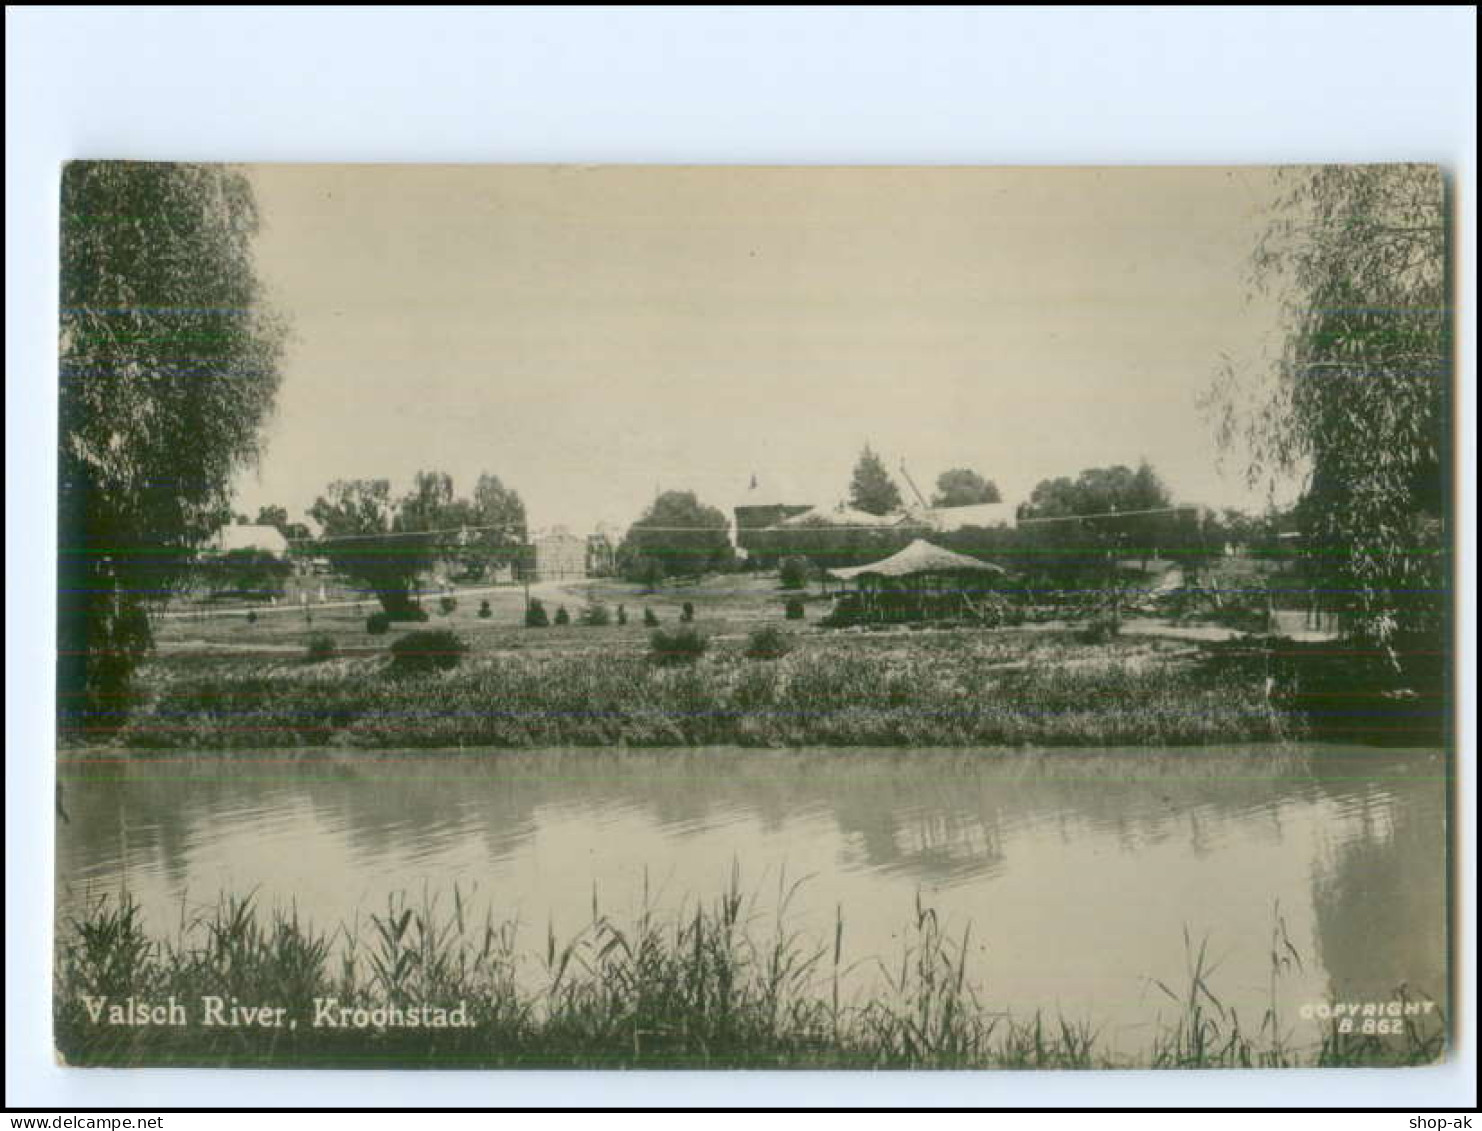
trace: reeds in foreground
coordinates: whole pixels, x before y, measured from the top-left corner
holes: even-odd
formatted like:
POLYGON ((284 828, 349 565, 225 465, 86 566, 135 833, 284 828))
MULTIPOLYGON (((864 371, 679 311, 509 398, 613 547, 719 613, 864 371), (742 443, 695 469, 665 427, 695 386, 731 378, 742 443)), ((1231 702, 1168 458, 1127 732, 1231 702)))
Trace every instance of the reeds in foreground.
POLYGON ((132 897, 101 898, 67 923, 58 940, 55 1016, 57 1049, 73 1064, 467 1067, 781 1067, 964 1068, 1223 1067, 1427 1063, 1442 1055, 1445 1029, 1438 1009, 1405 1021, 1403 1033, 1383 1038, 1317 1031, 1309 1045, 1294 1043, 1277 1010, 1279 978, 1300 961, 1277 908, 1273 924, 1271 1007, 1253 1032, 1217 994, 1208 944, 1185 933, 1188 966, 1178 983, 1153 982, 1176 1007, 1171 1020, 1155 1016, 1145 1050, 1113 1054, 1089 1020, 1043 1015, 1020 1017, 985 1006, 967 973, 972 928, 949 932, 919 897, 898 955, 878 958, 878 990, 846 1000, 842 986, 858 965, 844 965, 845 918, 839 909, 829 938, 821 942, 790 926, 788 910, 800 884, 782 881, 764 913, 733 871, 728 886, 708 901, 689 900, 662 915, 647 894, 637 914, 622 922, 602 911, 594 890, 590 923, 564 940, 549 923, 539 948, 521 948, 519 923, 471 919, 463 892, 455 885, 449 907, 433 896, 391 898, 384 911, 324 934, 291 909, 262 909, 253 895, 223 897, 209 913, 183 917, 173 937, 151 937, 132 897))

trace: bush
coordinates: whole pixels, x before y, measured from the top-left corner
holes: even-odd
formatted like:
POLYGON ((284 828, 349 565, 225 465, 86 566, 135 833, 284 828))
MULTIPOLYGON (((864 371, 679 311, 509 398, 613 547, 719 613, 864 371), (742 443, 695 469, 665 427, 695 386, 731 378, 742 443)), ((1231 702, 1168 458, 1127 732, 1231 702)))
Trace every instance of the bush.
POLYGON ((779 578, 781 586, 786 589, 800 589, 806 586, 813 572, 812 562, 805 556, 790 556, 782 560, 779 572, 779 578))
POLYGON ((1119 627, 1116 621, 1110 616, 1100 616, 1089 623, 1077 633, 1077 637, 1080 642, 1090 644, 1106 643, 1118 635, 1119 627))
POLYGON ((645 607, 643 617, 644 626, 651 627, 659 626, 660 620, 651 608, 645 607))
POLYGON ((656 558, 649 555, 638 554, 625 558, 620 565, 619 571, 625 580, 639 583, 648 591, 654 591, 662 584, 665 574, 663 564, 656 558))
POLYGON ((309 639, 306 651, 306 663, 319 663, 327 661, 337 656, 337 645, 332 637, 324 633, 316 633, 309 639))
POLYGON ((580 623, 589 627, 604 627, 612 623, 609 611, 605 605, 598 603, 588 603, 580 613, 580 623))
POLYGON ((246 615, 246 620, 248 624, 255 624, 258 618, 255 610, 249 610, 246 615))
POLYGON ((449 615, 457 608, 457 601, 455 597, 449 595, 445 595, 440 598, 439 604, 440 610, 444 616, 449 615))
POLYGON ((388 615, 389 622, 399 623, 410 622, 425 622, 429 620, 429 615, 426 610, 419 605, 408 605, 397 609, 394 613, 388 615))
POLYGON ((480 619, 488 619, 492 617, 492 610, 488 600, 484 599, 481 603, 477 614, 480 619))
POLYGON ((681 619, 682 623, 689 623, 693 621, 694 617, 694 607, 691 602, 685 601, 682 606, 681 619))
POLYGON ((805 618, 805 607, 803 601, 798 598, 789 598, 785 604, 785 618, 791 620, 800 620, 805 618))
POLYGON ((389 616, 383 611, 374 613, 367 617, 366 624, 367 633, 373 635, 380 635, 388 632, 391 622, 389 616))
POLYGON ((554 623, 559 626, 569 625, 570 621, 570 617, 564 605, 558 607, 554 620, 554 623))
POLYGON ((694 662, 704 654, 707 646, 707 639, 693 628, 682 628, 671 632, 660 630, 653 632, 650 639, 651 647, 651 658, 657 663, 663 665, 674 665, 694 662))
POLYGON ((845 593, 837 597, 832 608, 819 622, 826 627, 846 627, 863 622, 864 617, 864 607, 858 595, 853 593, 845 593))
POLYGON ((627 616, 624 604, 618 604, 616 612, 616 620, 618 625, 622 626, 627 624, 627 616))
POLYGON ((468 646, 451 630, 414 630, 391 644, 392 666, 397 673, 412 674, 457 668, 468 646))
POLYGON ((549 616, 542 602, 537 598, 530 599, 525 612, 524 621, 526 627, 547 627, 550 623, 549 616))
POLYGON ((748 658, 762 660, 775 660, 784 656, 791 650, 791 642, 788 634, 774 627, 762 627, 752 631, 749 635, 745 653, 748 658))

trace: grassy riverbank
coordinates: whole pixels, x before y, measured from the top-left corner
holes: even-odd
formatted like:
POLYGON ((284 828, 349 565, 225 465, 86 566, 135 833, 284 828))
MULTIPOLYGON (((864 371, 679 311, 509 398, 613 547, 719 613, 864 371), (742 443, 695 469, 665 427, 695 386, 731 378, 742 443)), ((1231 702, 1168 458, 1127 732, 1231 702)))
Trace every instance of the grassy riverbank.
POLYGON ((965 969, 973 934, 948 935, 931 909, 920 906, 903 928, 901 953, 880 958, 880 990, 864 1001, 849 996, 841 952, 847 923, 841 912, 829 939, 811 940, 787 926, 785 891, 777 914, 758 917, 734 880, 722 895, 664 917, 647 909, 621 924, 594 909, 590 926, 568 940, 549 933, 535 950, 525 950, 514 924, 470 921, 458 890, 447 907, 398 901, 365 922, 326 934, 293 914, 261 911, 248 899, 224 898, 212 913, 183 921, 172 938, 149 937, 133 901, 103 900, 59 929, 55 1016, 57 1048, 70 1064, 400 1067, 1186 1068, 1429 1063, 1443 1051, 1444 1025, 1438 1010, 1404 1020, 1402 1032, 1384 1037, 1339 1034, 1336 1027, 1282 1016, 1274 1003, 1281 974, 1299 960, 1276 917, 1271 935, 1272 1005, 1252 1028, 1220 1000, 1205 944, 1186 938, 1187 968, 1154 982, 1162 1001, 1150 1004, 1145 1048, 1113 1053, 1090 1022, 1059 1015, 1010 1016, 981 1000, 965 969), (155 1010, 154 1024, 109 1024, 112 1007, 155 1010), (431 1008, 446 1010, 450 1025, 438 1028, 431 1008))
POLYGON ((329 745, 370 748, 575 745, 686 746, 721 744, 752 746, 1181 745, 1279 740, 1299 733, 1298 719, 1272 702, 1262 675, 1247 662, 1211 659, 1183 642, 1130 638, 1088 643, 1069 631, 793 635, 783 659, 749 659, 744 640, 718 641, 696 663, 665 667, 641 651, 476 655, 451 672, 398 676, 384 658, 356 657, 309 665, 301 659, 156 663, 146 672, 144 700, 130 712, 119 735, 126 744, 142 748, 250 749, 329 745))

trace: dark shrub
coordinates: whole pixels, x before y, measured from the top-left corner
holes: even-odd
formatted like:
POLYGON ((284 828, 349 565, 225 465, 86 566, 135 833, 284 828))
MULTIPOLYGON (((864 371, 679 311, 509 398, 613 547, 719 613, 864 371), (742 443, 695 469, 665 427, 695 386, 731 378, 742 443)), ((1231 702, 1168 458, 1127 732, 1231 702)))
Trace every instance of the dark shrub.
POLYGON ((492 610, 489 601, 486 599, 481 602, 477 615, 480 619, 488 619, 492 617, 492 610))
POLYGON ((785 604, 785 618, 791 620, 797 620, 804 619, 805 615, 805 607, 803 601, 797 598, 789 598, 785 604))
POLYGON ((800 589, 806 586, 813 571, 812 564, 809 559, 803 556, 790 556, 782 560, 779 572, 779 578, 781 586, 786 589, 800 589))
POLYGON ((524 620, 526 627, 547 627, 550 622, 548 614, 542 602, 537 598, 531 598, 526 608, 524 620))
POLYGON ((605 627, 611 623, 610 613, 605 605, 598 603, 589 603, 582 610, 580 614, 580 623, 589 627, 605 627))
POLYGON ((306 651, 306 662, 311 663, 320 663, 334 658, 337 653, 337 645, 332 637, 324 633, 316 633, 309 639, 306 651))
POLYGON ((660 623, 659 619, 650 607, 644 608, 643 621, 644 625, 648 627, 655 627, 660 623))
POLYGON ((640 583, 648 591, 656 590, 662 583, 665 575, 663 563, 653 556, 641 554, 630 557, 620 568, 621 575, 627 580, 640 583))
POLYGON ((391 647, 393 671, 404 674, 410 674, 457 668, 467 648, 466 644, 449 629, 413 631, 394 641, 391 647))
POLYGON ((689 623, 693 621, 694 617, 694 607, 691 602, 685 601, 682 606, 681 619, 682 623, 689 623))
POLYGON ((439 603, 440 610, 444 616, 449 615, 457 608, 457 601, 455 597, 449 595, 445 595, 440 598, 439 603))
POLYGON ((748 658, 762 660, 775 660, 784 656, 791 650, 791 642, 788 634, 775 627, 762 627, 752 631, 749 635, 745 653, 748 658))
POLYGON ((255 610, 249 610, 246 615, 246 621, 250 624, 255 624, 258 618, 255 610))
POLYGON ((618 604, 616 612, 616 618, 617 624, 621 626, 627 624, 627 616, 624 604, 618 604))
POLYGON ((819 622, 826 627, 843 627, 861 623, 864 618, 864 607, 858 595, 853 593, 845 593, 838 597, 829 613, 819 622))
POLYGON ((376 612, 367 617, 366 624, 367 634, 378 635, 387 633, 391 624, 390 619, 385 612, 376 612))
POLYGON ((568 625, 570 622, 570 618, 569 614, 563 605, 558 607, 554 619, 554 624, 560 626, 568 625))
POLYGON ((672 665, 695 662, 706 651, 707 639, 693 628, 681 628, 671 632, 657 630, 651 634, 651 657, 657 664, 672 665))
POLYGON ((1077 633, 1078 640, 1083 643, 1094 644, 1105 643, 1117 636, 1119 629, 1117 622, 1111 616, 1100 616, 1093 620, 1077 633))

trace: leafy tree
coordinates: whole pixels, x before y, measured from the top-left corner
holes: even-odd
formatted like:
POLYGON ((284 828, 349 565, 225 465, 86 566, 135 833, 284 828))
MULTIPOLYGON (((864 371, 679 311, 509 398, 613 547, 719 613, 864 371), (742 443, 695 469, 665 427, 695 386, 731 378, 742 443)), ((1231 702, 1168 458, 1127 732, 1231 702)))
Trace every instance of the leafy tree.
POLYGON ((399 532, 438 532, 433 541, 441 544, 451 540, 446 532, 456 525, 455 519, 467 516, 456 512, 452 477, 448 473, 436 471, 417 471, 412 488, 400 501, 393 520, 393 528, 399 532))
POLYGON ((1150 464, 1143 460, 1135 470, 1122 465, 1085 469, 1074 479, 1063 477, 1039 482, 1021 510, 1020 519, 1082 520, 1025 525, 1026 543, 1033 542, 1041 559, 1033 569, 1047 586, 1067 588, 1083 584, 1111 559, 1133 556, 1146 560, 1165 546, 1190 544, 1186 535, 1178 534, 1179 515, 1175 512, 1160 513, 1171 506, 1167 489, 1150 464))
POLYGON ((805 588, 812 573, 812 564, 808 558, 794 555, 783 559, 779 571, 779 579, 782 589, 800 589, 805 588))
POLYGON ((902 500, 899 491, 880 458, 867 444, 862 451, 854 469, 850 489, 850 505, 869 514, 884 515, 902 509, 902 500))
POLYGON ((1452 367, 1453 315, 1448 285, 1447 201, 1440 171, 1427 165, 1305 167, 1284 172, 1272 220, 1252 256, 1255 285, 1282 294, 1285 311, 1285 351, 1270 372, 1238 372, 1227 363, 1207 398, 1223 450, 1244 449, 1253 485, 1297 474, 1304 484, 1297 512, 1309 572, 1345 613, 1351 631, 1382 649, 1397 669, 1408 640, 1435 638, 1446 621, 1448 557, 1446 451, 1452 367))
POLYGON ((210 563, 210 581, 215 591, 257 596, 278 595, 282 593, 284 581, 292 572, 292 565, 269 552, 253 548, 241 548, 226 552, 218 561, 210 563))
POLYGON ((485 473, 480 476, 473 493, 470 525, 477 528, 476 544, 486 550, 496 563, 503 564, 514 559, 528 538, 526 509, 519 495, 511 488, 506 487, 496 475, 485 473))
POLYGON ((411 592, 417 576, 431 564, 434 549, 431 537, 417 531, 393 530, 395 519, 387 479, 335 481, 329 485, 326 495, 318 497, 308 513, 322 526, 321 550, 339 571, 363 583, 376 595, 388 617, 394 620, 415 619, 418 609, 411 592))
POLYGON ((400 500, 394 524, 396 530, 429 532, 431 545, 442 555, 462 558, 464 565, 479 573, 489 564, 504 564, 518 560, 527 535, 524 504, 516 492, 504 486, 498 477, 487 473, 480 476, 472 500, 456 497, 452 477, 441 471, 418 471, 411 490, 400 500))
POLYGON ((932 506, 952 507, 1001 502, 1000 490, 993 481, 985 479, 975 471, 965 468, 945 470, 937 479, 937 489, 932 500, 932 506))
POLYGON ((250 183, 242 173, 225 166, 88 161, 68 164, 61 175, 60 298, 58 681, 64 713, 82 712, 96 719, 115 715, 133 671, 152 643, 150 613, 189 573, 192 554, 231 514, 227 504, 234 474, 258 455, 260 429, 276 398, 285 325, 266 308, 251 251, 259 220, 250 183))
POLYGON ((1144 460, 1135 471, 1123 465, 1084 469, 1075 480, 1065 477, 1041 481, 1034 489, 1021 517, 1054 517, 1100 515, 1155 509, 1169 506, 1169 498, 1166 488, 1150 465, 1144 460))
POLYGON ((659 496, 639 520, 631 525, 619 553, 621 560, 629 564, 645 557, 656 561, 665 576, 697 575, 708 570, 728 567, 732 559, 727 519, 720 510, 702 504, 692 491, 668 491, 659 496))
POLYGON ((276 505, 260 506, 255 524, 273 526, 288 538, 289 518, 287 509, 276 505))
POLYGON ((662 584, 665 575, 663 563, 651 556, 630 551, 625 553, 621 547, 618 555, 621 574, 625 579, 642 585, 646 591, 652 592, 662 584))

